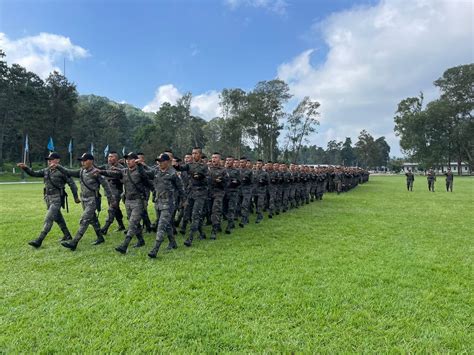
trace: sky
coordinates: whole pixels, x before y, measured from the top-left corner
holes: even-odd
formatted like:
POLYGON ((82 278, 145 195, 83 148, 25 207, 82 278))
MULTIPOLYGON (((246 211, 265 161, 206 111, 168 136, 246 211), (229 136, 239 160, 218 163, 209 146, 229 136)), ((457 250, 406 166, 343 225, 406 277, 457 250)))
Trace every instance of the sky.
POLYGON ((440 94, 432 84, 447 68, 474 62, 474 2, 470 0, 236 0, 178 0, 172 1, 128 0, 0 0, 0 46, 7 55, 7 62, 20 64, 44 78, 53 70, 63 72, 65 61, 66 76, 75 83, 80 94, 95 94, 133 105, 153 113, 166 101, 173 103, 186 92, 193 93, 192 112, 208 120, 219 115, 219 92, 225 88, 241 88, 250 92, 259 81, 280 78, 288 83, 293 97, 286 107, 290 110, 306 96, 320 102, 320 126, 307 142, 325 148, 329 140, 343 141, 348 136, 355 142, 360 131, 365 128, 375 137, 385 136, 390 146, 392 156, 401 156, 398 140, 393 131, 393 117, 399 101, 423 92, 427 101, 434 99, 440 94))

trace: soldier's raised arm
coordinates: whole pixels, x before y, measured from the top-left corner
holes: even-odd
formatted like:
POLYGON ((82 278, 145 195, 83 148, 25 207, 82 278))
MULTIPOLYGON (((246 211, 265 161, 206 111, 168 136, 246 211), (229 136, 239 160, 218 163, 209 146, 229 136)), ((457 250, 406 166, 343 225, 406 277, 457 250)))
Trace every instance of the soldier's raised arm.
POLYGON ((35 171, 28 167, 26 164, 22 163, 18 163, 17 166, 18 167, 24 171, 24 172, 30 176, 37 177, 44 177, 45 168, 35 171))
POLYGON ((79 178, 81 169, 68 169, 58 164, 58 165, 53 166, 59 170, 59 171, 68 176, 73 177, 79 178))
POLYGON ((120 179, 124 177, 123 176, 122 170, 105 170, 99 169, 98 168, 97 173, 103 176, 120 179))

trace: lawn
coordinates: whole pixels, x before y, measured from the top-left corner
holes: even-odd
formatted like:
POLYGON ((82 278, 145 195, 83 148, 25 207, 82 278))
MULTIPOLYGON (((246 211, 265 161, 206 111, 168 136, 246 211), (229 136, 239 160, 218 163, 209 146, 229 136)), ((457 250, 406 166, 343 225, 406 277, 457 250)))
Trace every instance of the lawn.
MULTIPOLYGON (((0 185, 0 353, 57 352, 235 352, 473 352, 473 294, 474 178, 455 178, 453 194, 443 191, 443 179, 438 179, 436 193, 428 193, 425 177, 416 177, 414 192, 407 193, 403 177, 372 177, 368 183, 342 195, 326 194, 324 199, 262 223, 237 230, 230 236, 222 234, 217 241, 197 241, 191 249, 182 246, 183 237, 178 237, 180 247, 172 252, 161 251, 157 260, 150 260, 146 254, 152 246, 153 235, 146 235, 146 248, 132 249, 124 257, 112 249, 124 239, 120 233, 110 233, 105 244, 92 246, 95 237, 91 227, 74 253, 59 246, 60 230, 56 225, 38 251, 26 244, 38 235, 44 215, 41 184, 0 185)), ((65 217, 72 232, 77 230, 81 208, 75 204, 65 217)))

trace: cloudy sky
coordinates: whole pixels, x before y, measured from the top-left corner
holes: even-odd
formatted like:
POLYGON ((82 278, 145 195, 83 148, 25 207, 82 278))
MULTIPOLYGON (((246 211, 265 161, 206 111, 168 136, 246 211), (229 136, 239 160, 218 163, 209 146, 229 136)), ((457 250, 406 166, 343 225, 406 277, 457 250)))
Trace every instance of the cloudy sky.
POLYGON ((258 81, 279 77, 289 83, 294 98, 288 108, 307 95, 321 102, 321 125, 309 143, 325 147, 329 139, 343 140, 347 135, 355 139, 361 129, 366 129, 375 136, 385 136, 392 148, 391 155, 400 155, 398 141, 393 132, 393 115, 399 100, 423 91, 428 100, 438 95, 432 84, 448 67, 474 62, 474 2, 470 0, 388 0, 384 1, 314 0, 194 0, 162 1, 92 0, 58 1, 0 0, 0 46, 6 53, 8 63, 16 62, 45 77, 54 69, 62 71, 66 59, 66 75, 75 82, 81 95, 92 93, 135 105, 147 111, 156 111, 164 101, 174 102, 187 90, 193 93, 193 112, 207 120, 219 114, 219 90, 237 87, 250 91, 258 81))

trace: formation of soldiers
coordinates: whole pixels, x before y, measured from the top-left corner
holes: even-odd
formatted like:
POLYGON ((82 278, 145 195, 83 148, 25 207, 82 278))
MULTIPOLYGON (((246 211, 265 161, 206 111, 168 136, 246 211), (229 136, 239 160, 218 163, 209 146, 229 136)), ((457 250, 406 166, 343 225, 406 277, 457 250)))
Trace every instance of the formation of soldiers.
MULTIPOLYGON (((435 192, 435 188, 436 176, 435 172, 431 168, 427 173, 426 178, 427 176, 428 190, 431 192, 435 192)), ((453 192, 453 185, 454 175, 449 167, 446 173, 445 172, 446 192, 453 192)), ((415 178, 415 176, 411 170, 412 169, 408 169, 407 173, 405 173, 407 186, 407 191, 413 191, 413 187, 415 178)))
POLYGON ((178 232, 187 237, 183 244, 191 248, 194 238, 205 239, 204 225, 211 225, 210 239, 215 239, 223 230, 222 223, 226 220, 225 233, 230 235, 238 222, 240 229, 249 224, 251 215, 255 212, 256 216, 255 223, 261 223, 265 213, 270 218, 314 201, 322 200, 325 192, 343 193, 369 180, 369 173, 361 168, 340 167, 319 167, 258 161, 254 163, 245 157, 239 159, 229 156, 224 159, 217 151, 209 159, 202 154, 201 148, 195 147, 183 160, 175 158, 170 150, 156 157, 154 166, 148 166, 142 153, 129 153, 120 160, 116 152, 109 152, 107 164, 96 166, 92 154, 84 153, 79 159, 82 168, 76 170, 68 169, 60 165, 60 156, 53 152, 47 157, 48 167, 35 172, 23 163, 16 164, 29 175, 44 178, 44 198, 48 209, 42 230, 37 238, 28 243, 39 249, 55 221, 64 233, 60 244, 74 252, 87 229, 91 224, 97 237, 93 244, 98 245, 105 242, 104 238, 113 222, 117 220, 118 230, 125 233, 124 241, 114 249, 125 255, 133 238, 138 239, 134 247, 145 246, 143 232, 156 232, 155 244, 148 254, 149 258, 155 258, 165 238, 169 241, 167 249, 174 249, 178 247, 175 237, 178 232), (68 206, 65 184, 70 186, 75 202, 82 203, 83 211, 77 232, 72 238, 60 209, 68 206), (101 229, 97 213, 101 211, 100 185, 102 186, 108 202, 107 217, 101 229), (157 221, 152 224, 147 207, 151 195, 157 221), (128 229, 124 223, 124 217, 120 207, 122 201, 125 206, 128 223, 128 229), (78 178, 81 186, 80 195, 72 177, 78 178))

